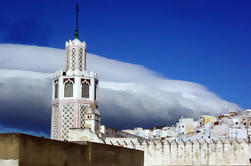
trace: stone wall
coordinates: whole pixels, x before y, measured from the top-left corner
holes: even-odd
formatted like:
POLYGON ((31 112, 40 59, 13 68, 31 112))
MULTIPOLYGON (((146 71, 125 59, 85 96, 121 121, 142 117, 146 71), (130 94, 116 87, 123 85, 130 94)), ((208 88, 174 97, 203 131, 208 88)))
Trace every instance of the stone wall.
POLYGON ((0 166, 6 166, 6 164, 12 166, 109 166, 113 165, 120 166, 143 166, 144 162, 144 155, 142 151, 127 148, 95 143, 87 142, 84 144, 79 144, 67 142, 59 141, 52 140, 43 138, 20 134, 0 134, 0 166))
POLYGON ((134 139, 114 138, 107 138, 105 143, 109 144, 131 148, 140 150, 144 151, 144 166, 161 166, 174 165, 178 166, 183 165, 192 165, 190 166, 199 165, 251 165, 251 144, 247 142, 247 140, 241 139, 237 140, 237 139, 228 140, 230 139, 222 140, 213 140, 208 142, 204 140, 191 142, 191 141, 186 142, 180 141, 179 142, 173 141, 170 142, 166 140, 160 141, 146 141, 140 142, 134 139))
POLYGON ((19 141, 18 137, 13 137, 9 135, 1 135, 0 140, 0 166, 18 166, 19 158, 19 141))

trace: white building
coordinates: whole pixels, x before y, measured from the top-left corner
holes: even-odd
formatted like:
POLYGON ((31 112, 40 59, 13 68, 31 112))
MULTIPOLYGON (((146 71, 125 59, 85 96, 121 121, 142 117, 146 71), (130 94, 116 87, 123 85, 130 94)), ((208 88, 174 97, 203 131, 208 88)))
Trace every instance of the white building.
POLYGON ((177 124, 176 123, 177 130, 179 134, 180 135, 193 134, 194 132, 194 122, 192 118, 185 118, 181 117, 181 120, 180 118, 177 124))
POLYGON ((248 134, 247 130, 244 125, 233 125, 233 126, 229 128, 229 137, 232 138, 244 139, 248 138, 248 134))
POLYGON ((148 139, 152 139, 169 138, 176 138, 178 134, 178 133, 175 126, 170 127, 166 126, 167 127, 160 127, 158 128, 154 127, 150 129, 136 128, 135 128, 131 130, 130 129, 124 130, 123 131, 134 135, 148 139))

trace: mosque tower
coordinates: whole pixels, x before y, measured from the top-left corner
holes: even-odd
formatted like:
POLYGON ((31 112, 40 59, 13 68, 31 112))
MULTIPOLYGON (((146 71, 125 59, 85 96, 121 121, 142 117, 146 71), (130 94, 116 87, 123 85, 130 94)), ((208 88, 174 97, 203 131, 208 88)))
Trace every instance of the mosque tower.
POLYGON ((51 130, 51 138, 58 140, 68 140, 68 135, 69 129, 74 128, 90 128, 91 132, 98 133, 100 129, 100 122, 101 118, 98 109, 98 78, 96 73, 92 72, 88 73, 86 70, 86 43, 79 40, 78 31, 78 4, 76 7, 76 27, 75 36, 74 40, 70 40, 66 43, 65 47, 66 53, 66 62, 65 71, 60 70, 55 73, 53 78, 52 107, 51 130))

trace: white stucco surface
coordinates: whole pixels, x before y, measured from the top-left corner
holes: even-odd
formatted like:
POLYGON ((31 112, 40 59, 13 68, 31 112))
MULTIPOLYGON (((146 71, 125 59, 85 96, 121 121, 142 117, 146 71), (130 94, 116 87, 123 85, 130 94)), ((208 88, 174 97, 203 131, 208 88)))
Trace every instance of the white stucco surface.
POLYGON ((19 165, 18 160, 0 160, 0 166, 18 166, 19 165))
POLYGON ((144 152, 144 166, 156 166, 177 165, 175 166, 188 165, 192 166, 197 165, 209 165, 213 166, 218 165, 230 166, 235 165, 251 165, 250 161, 251 147, 250 143, 248 143, 248 140, 242 139, 223 139, 207 141, 202 139, 203 140, 189 141, 185 142, 181 141, 169 141, 165 140, 161 141, 148 141, 140 142, 134 139, 116 138, 108 138, 105 140, 107 144, 145 151, 144 152))

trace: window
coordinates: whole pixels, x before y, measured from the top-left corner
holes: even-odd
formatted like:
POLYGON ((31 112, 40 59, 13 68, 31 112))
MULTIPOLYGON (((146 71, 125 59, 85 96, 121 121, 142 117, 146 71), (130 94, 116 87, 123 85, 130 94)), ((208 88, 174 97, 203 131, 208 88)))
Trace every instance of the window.
POLYGON ((55 81, 54 86, 54 97, 55 99, 58 98, 58 82, 55 81))
POLYGON ((64 97, 73 97, 73 83, 69 81, 68 80, 65 84, 64 93, 64 97))
POLYGON ((89 85, 85 82, 83 83, 82 84, 82 97, 85 98, 89 98, 89 85))
POLYGON ((94 86, 94 100, 98 99, 97 98, 97 92, 98 84, 98 80, 96 80, 94 86))
POLYGON ((95 82, 94 89, 94 100, 96 100, 96 92, 97 94, 96 89, 96 84, 95 82))

